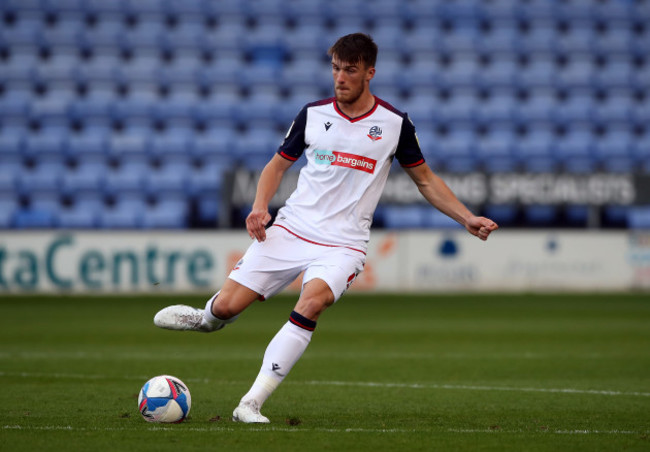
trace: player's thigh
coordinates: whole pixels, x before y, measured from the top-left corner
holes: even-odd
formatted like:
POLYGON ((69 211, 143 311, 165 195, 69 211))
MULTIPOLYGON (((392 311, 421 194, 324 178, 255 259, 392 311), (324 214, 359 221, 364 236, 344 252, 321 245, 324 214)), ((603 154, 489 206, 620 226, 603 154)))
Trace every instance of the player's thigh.
POLYGON ((218 317, 222 319, 227 319, 239 314, 250 305, 261 298, 261 294, 233 280, 228 278, 217 295, 213 303, 212 312, 218 317))
POLYGON ((323 281, 329 288, 333 296, 333 302, 337 301, 352 284, 356 278, 363 270, 365 262, 365 255, 356 251, 341 247, 337 248, 331 248, 318 259, 308 266, 303 277, 303 290, 310 281, 318 279, 323 281))
POLYGON ((294 309, 298 313, 307 318, 316 321, 322 312, 334 303, 335 297, 329 285, 323 280, 319 278, 315 278, 310 280, 303 285, 300 297, 294 309))
POLYGON ((263 242, 253 242, 243 257, 227 277, 261 295, 262 299, 266 299, 278 293, 295 280, 305 266, 305 242, 287 233, 280 228, 271 227, 267 231, 267 239, 263 242))

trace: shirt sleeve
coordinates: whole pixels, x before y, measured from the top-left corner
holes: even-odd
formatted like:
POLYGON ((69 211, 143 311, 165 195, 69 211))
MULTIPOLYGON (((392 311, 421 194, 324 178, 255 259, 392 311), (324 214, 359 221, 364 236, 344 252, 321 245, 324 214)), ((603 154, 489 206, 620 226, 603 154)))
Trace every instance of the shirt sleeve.
POLYGON ((303 153, 306 147, 305 138, 305 132, 307 113, 307 106, 304 106, 295 118, 283 142, 278 149, 277 154, 291 161, 296 161, 303 153))
POLYGON ((415 127, 406 113, 403 120, 398 144, 395 156, 402 167, 414 167, 422 164, 425 162, 423 154, 422 154, 416 134, 415 127))

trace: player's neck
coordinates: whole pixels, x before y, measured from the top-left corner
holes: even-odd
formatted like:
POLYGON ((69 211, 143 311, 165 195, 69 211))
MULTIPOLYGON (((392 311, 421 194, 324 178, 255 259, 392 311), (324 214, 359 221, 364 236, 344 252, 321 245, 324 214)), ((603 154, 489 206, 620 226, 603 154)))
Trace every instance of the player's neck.
POLYGON ((374 95, 367 89, 360 97, 353 102, 349 103, 342 102, 337 100, 337 105, 340 111, 342 112, 350 118, 356 118, 362 116, 370 111, 374 107, 376 100, 374 95))

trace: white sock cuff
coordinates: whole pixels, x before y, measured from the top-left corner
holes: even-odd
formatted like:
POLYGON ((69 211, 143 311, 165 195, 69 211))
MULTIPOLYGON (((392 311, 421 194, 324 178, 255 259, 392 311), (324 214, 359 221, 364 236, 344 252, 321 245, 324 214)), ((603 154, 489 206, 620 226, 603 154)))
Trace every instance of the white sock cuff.
POLYGON ((215 324, 222 324, 226 325, 236 321, 239 315, 235 315, 229 319, 222 319, 215 316, 212 312, 212 305, 217 296, 219 295, 220 291, 219 291, 208 300, 204 309, 204 320, 210 323, 215 324))
POLYGON ((212 323, 217 322, 223 322, 223 320, 215 316, 212 312, 212 306, 213 302, 218 295, 220 293, 218 292, 212 296, 206 303, 204 311, 204 316, 205 320, 212 323))
POLYGON ((298 336, 304 338, 308 343, 311 339, 314 331, 307 330, 301 327, 294 324, 289 320, 282 328, 284 330, 290 333, 298 336))

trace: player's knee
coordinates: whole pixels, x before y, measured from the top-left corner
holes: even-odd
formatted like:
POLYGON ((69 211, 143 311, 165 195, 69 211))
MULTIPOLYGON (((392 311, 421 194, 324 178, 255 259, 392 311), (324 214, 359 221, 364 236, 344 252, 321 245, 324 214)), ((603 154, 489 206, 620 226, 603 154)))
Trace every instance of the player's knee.
POLYGON ((225 297, 220 294, 214 301, 212 307, 212 313, 218 318, 224 320, 230 319, 234 317, 240 313, 240 309, 226 297, 225 297))
POLYGON ((298 313, 311 320, 316 321, 323 312, 334 303, 334 300, 330 300, 329 298, 317 297, 307 297, 300 299, 295 309, 298 313))

